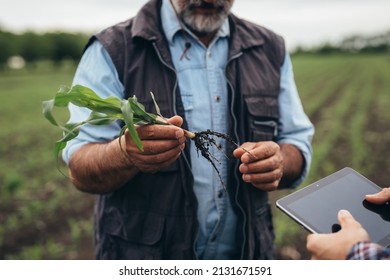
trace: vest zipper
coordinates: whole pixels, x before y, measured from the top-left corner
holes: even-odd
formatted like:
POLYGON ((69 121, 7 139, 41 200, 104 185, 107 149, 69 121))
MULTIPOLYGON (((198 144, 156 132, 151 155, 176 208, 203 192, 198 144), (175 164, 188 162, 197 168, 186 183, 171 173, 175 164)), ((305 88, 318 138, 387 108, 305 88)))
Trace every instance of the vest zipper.
MULTIPOLYGON (((161 63, 169 69, 173 71, 175 75, 176 78, 172 94, 173 100, 173 112, 176 116, 177 115, 176 104, 176 93, 178 85, 177 73, 175 69, 175 68, 170 65, 163 59, 157 46, 155 40, 152 44, 161 63)), ((199 235, 198 224, 197 225, 195 229, 196 231, 195 241, 194 239, 193 247, 193 251, 195 258, 195 259, 199 259, 196 253, 196 247, 195 245, 199 235)), ((193 176, 192 171, 191 164, 190 166, 189 160, 185 154, 186 153, 182 153, 182 155, 187 166, 190 171, 192 176, 193 176)), ((195 217, 197 216, 196 214, 195 217)))
MULTIPOLYGON (((173 100, 173 112, 176 116, 177 115, 176 104, 176 92, 178 84, 177 79, 177 73, 175 69, 167 63, 165 61, 162 57, 157 47, 155 42, 152 42, 153 46, 158 56, 158 57, 163 64, 165 66, 174 72, 176 79, 174 87, 172 94, 173 100)), ((192 174, 191 164, 190 166, 189 161, 185 154, 186 153, 182 153, 183 156, 187 165, 192 174)))
MULTIPOLYGON (((230 112, 233 119, 233 132, 238 144, 242 144, 238 142, 239 138, 237 128, 237 124, 238 122, 234 113, 234 109, 235 91, 231 83, 227 77, 226 72, 227 74, 227 67, 229 63, 243 55, 243 52, 240 52, 235 55, 229 58, 229 59, 226 64, 225 69, 225 75, 228 85, 229 86, 232 93, 232 100, 230 108, 230 112)), ((242 230, 243 234, 243 240, 241 252, 240 259, 244 259, 244 253, 246 240, 245 229, 245 225, 247 222, 247 218, 243 209, 241 205, 238 201, 238 191, 236 191, 235 194, 235 202, 238 207, 242 213, 243 215, 243 226, 242 230)), ((236 172, 234 172, 234 177, 237 183, 240 181, 236 172)), ((237 170, 239 166, 239 162, 237 162, 236 165, 236 170, 237 170)))

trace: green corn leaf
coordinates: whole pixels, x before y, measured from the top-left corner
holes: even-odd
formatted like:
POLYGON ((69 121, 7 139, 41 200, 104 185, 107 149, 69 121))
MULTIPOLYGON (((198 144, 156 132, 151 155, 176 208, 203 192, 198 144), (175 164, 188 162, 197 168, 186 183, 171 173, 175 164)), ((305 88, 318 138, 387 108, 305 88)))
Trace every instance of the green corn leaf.
POLYGON ((85 121, 78 123, 68 123, 63 126, 57 125, 58 126, 62 129, 63 133, 63 138, 57 141, 55 144, 54 155, 57 159, 62 149, 66 147, 67 142, 73 139, 78 136, 81 125, 82 126, 86 124, 95 125, 106 125, 111 123, 115 121, 116 119, 108 117, 105 115, 100 113, 92 112, 88 119, 85 121))
POLYGON ((161 116, 160 110, 155 100, 153 93, 151 93, 154 104, 156 108, 157 115, 145 111, 144 105, 138 102, 136 95, 126 100, 122 100, 116 97, 101 98, 90 88, 80 85, 76 85, 70 88, 65 86, 60 87, 53 99, 42 102, 42 112, 45 118, 52 124, 60 128, 63 133, 63 137, 55 143, 54 154, 57 159, 60 153, 66 146, 67 142, 78 136, 81 126, 86 124, 93 125, 106 125, 119 120, 124 121, 126 125, 122 128, 119 136, 123 135, 127 127, 131 137, 139 150, 143 151, 143 147, 142 142, 137 133, 136 126, 141 125, 156 124, 167 125, 167 123, 158 119, 158 116, 161 116), (70 103, 80 107, 88 108, 92 112, 86 120, 79 123, 67 123, 63 126, 57 122, 53 114, 54 107, 67 107, 70 103))
POLYGON ((42 102, 42 109, 43 114, 47 120, 51 123, 56 126, 58 126, 58 124, 55 119, 53 115, 52 116, 52 112, 54 105, 54 99, 50 100, 42 102))
POLYGON ((124 135, 127 128, 126 126, 123 126, 121 129, 118 139, 119 139, 119 143, 121 150, 124 155, 126 155, 126 151, 123 149, 121 141, 122 137, 120 137, 124 135))
POLYGON ((161 114, 160 109, 155 99, 153 92, 150 92, 151 96, 155 106, 156 112, 158 116, 163 117, 161 114))
POLYGON ((82 124, 83 126, 83 122, 81 123, 69 123, 63 126, 58 126, 62 129, 63 133, 63 137, 55 143, 54 150, 54 155, 55 159, 58 159, 60 153, 66 146, 67 142, 75 138, 79 133, 79 129, 82 124))
POLYGON ((133 117, 133 111, 129 103, 129 100, 122 100, 121 104, 121 108, 125 124, 127 125, 127 128, 133 140, 137 147, 140 151, 143 151, 143 147, 142 142, 139 137, 137 132, 136 129, 133 117))
POLYGON ((116 97, 109 97, 104 99, 100 97, 91 89, 81 85, 76 85, 67 92, 64 92, 63 89, 58 92, 55 98, 55 106, 60 107, 66 107, 70 103, 80 107, 84 107, 90 109, 90 110, 115 116, 115 115, 120 116, 121 112, 120 105, 121 107, 121 100, 116 97))
POLYGON ((79 132, 81 126, 85 124, 87 122, 82 122, 78 123, 68 123, 61 127, 63 131, 63 138, 60 140, 59 141, 67 142, 73 139, 78 136, 79 132))
POLYGON ((54 157, 56 161, 58 160, 60 152, 66 147, 66 142, 60 141, 62 140, 60 140, 56 142, 54 146, 54 157))
POLYGON ((133 112, 134 116, 139 118, 144 121, 151 124, 154 123, 155 123, 157 116, 153 114, 149 113, 148 114, 145 110, 145 107, 140 103, 138 102, 136 97, 134 95, 133 97, 128 99, 130 105, 133 112))
POLYGON ((90 115, 86 122, 87 123, 91 125, 106 125, 118 120, 118 118, 112 117, 103 113, 96 112, 92 111, 90 115))

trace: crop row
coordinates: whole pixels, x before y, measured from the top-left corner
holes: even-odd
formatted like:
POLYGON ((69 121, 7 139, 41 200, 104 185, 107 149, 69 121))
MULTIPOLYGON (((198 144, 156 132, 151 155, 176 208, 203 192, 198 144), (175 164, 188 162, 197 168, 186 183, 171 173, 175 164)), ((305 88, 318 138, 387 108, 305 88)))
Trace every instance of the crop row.
MULTIPOLYGON (((390 163, 388 149, 390 145, 390 116, 389 112, 390 104, 390 81, 387 76, 390 71, 390 56, 354 56, 311 56, 293 57, 297 84, 305 110, 315 126, 316 132, 313 141, 313 160, 310 173, 307 179, 301 186, 302 187, 344 167, 349 166, 357 170, 381 186, 390 185, 390 163)), ((275 208, 275 224, 278 244, 282 255, 287 247, 290 255, 284 257, 291 258, 291 250, 300 257, 305 257, 305 237, 307 233, 275 208)), ((273 200, 285 195, 292 190, 272 193, 273 200)))

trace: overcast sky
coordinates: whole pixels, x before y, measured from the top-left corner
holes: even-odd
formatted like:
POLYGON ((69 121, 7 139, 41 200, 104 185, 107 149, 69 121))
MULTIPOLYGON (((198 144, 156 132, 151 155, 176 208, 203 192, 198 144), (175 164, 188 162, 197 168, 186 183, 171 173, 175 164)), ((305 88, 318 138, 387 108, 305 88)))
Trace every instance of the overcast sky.
MULTIPOLYGON (((272 29, 285 37, 288 47, 294 47, 298 45, 315 45, 327 41, 337 41, 349 35, 379 33, 390 30, 390 0, 235 0, 233 11, 236 15, 245 18, 272 29)), ((0 26, 5 29, 17 32, 28 30, 41 31, 50 31, 57 30, 94 32, 135 15, 137 11, 147 0, 20 0, 0 0, 0 26)))

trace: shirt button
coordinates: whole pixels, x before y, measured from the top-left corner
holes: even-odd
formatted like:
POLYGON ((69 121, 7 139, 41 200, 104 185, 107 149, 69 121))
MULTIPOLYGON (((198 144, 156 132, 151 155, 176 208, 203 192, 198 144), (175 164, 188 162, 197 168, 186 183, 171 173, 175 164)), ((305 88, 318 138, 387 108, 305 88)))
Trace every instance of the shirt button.
POLYGON ((216 102, 220 102, 221 98, 220 96, 216 96, 215 99, 216 102))
POLYGON ((223 196, 223 192, 221 189, 218 193, 218 198, 222 198, 223 196))
POLYGON ((210 57, 211 57, 212 54, 210 50, 208 53, 207 51, 207 56, 210 57))
POLYGON ((217 238, 217 236, 215 235, 213 235, 210 240, 212 241, 210 242, 214 242, 217 238))

